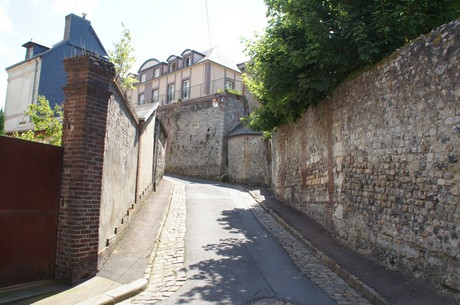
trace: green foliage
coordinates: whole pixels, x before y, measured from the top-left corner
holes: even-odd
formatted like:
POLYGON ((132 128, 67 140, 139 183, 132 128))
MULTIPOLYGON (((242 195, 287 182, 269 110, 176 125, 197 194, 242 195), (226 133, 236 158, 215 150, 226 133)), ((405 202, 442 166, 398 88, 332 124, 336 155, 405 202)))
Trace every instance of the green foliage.
POLYGON ((30 117, 32 122, 35 126, 34 131, 30 130, 19 135, 16 131, 12 136, 26 140, 42 142, 57 146, 62 146, 62 124, 59 122, 58 117, 63 117, 63 111, 61 105, 56 105, 53 110, 49 105, 49 101, 43 96, 39 96, 37 104, 30 104, 24 114, 30 117))
POLYGON ((4 135, 5 134, 4 125, 4 113, 3 108, 0 108, 0 135, 4 135))
POLYGON ((316 105, 331 93, 336 86, 352 73, 364 67, 372 65, 409 41, 430 30, 459 16, 459 0, 358 0, 345 1, 333 0, 265 0, 268 10, 269 24, 264 35, 247 42, 246 54, 252 59, 247 65, 247 72, 245 82, 249 89, 262 105, 244 121, 253 129, 261 131, 270 130, 277 126, 297 120, 308 107, 316 105))
POLYGON ((218 88, 217 93, 221 93, 228 92, 233 94, 242 96, 242 92, 234 89, 230 89, 228 88, 226 89, 219 89, 218 88))
POLYGON ((109 53, 110 60, 114 65, 116 73, 116 80, 121 86, 124 91, 126 91, 134 88, 134 84, 137 80, 133 76, 129 75, 129 71, 132 67, 135 62, 135 58, 133 54, 134 50, 131 44, 131 34, 129 30, 122 24, 123 28, 120 41, 114 44, 115 50, 107 52, 109 53))

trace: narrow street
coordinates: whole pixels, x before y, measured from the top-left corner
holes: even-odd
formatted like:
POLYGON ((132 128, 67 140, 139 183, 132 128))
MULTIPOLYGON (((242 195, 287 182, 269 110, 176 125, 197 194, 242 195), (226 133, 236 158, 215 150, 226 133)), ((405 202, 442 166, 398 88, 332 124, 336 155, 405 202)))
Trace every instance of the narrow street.
POLYGON ((149 287, 142 293, 120 304, 313 304, 367 304, 369 303, 319 261, 292 236, 263 211, 246 191, 240 187, 196 180, 187 180, 168 177, 175 185, 168 214, 156 252, 156 256, 152 267, 153 271, 149 287), (301 271, 296 265, 301 266, 306 270, 301 271))

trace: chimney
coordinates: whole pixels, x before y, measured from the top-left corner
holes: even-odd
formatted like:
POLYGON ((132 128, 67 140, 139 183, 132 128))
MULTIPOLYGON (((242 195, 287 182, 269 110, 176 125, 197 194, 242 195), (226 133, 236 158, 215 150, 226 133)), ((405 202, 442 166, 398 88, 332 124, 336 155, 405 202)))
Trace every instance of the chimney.
POLYGON ((67 15, 65 19, 65 25, 64 40, 69 39, 70 35, 71 18, 71 15, 67 15))

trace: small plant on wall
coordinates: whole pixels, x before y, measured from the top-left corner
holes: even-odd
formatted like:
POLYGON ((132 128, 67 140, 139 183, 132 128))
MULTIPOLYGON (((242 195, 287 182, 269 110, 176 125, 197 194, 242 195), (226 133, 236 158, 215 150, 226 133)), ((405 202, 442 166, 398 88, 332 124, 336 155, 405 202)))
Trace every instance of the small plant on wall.
POLYGON ((3 108, 0 108, 0 135, 4 135, 5 134, 4 127, 4 115, 3 108))

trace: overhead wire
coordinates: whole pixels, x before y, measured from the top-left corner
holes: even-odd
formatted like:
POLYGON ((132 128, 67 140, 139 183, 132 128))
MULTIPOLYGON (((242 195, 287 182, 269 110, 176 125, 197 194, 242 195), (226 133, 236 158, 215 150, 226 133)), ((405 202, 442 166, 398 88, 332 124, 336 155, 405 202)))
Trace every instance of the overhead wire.
POLYGON ((206 14, 207 20, 208 34, 208 38, 209 42, 210 50, 212 49, 211 35, 210 22, 209 15, 208 4, 207 0, 205 0, 206 14))

